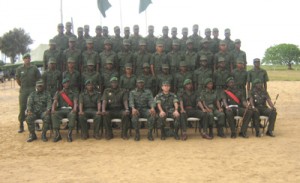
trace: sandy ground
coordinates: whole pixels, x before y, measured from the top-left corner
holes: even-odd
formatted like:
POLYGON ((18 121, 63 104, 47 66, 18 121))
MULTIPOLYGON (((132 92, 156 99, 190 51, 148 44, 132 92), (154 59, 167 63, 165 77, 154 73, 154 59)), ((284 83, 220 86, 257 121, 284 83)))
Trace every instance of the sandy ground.
POLYGON ((17 120, 18 108, 18 87, 11 87, 10 83, 0 84, 0 105, 2 110, 0 117, 0 182, 122 182, 211 182, 300 182, 300 113, 299 100, 300 82, 269 82, 269 92, 272 98, 275 98, 276 94, 281 93, 276 105, 279 113, 275 129, 276 139, 265 136, 261 138, 254 137, 249 129, 250 139, 238 138, 234 140, 229 138, 225 139, 216 138, 211 141, 203 139, 190 128, 189 133, 189 139, 185 141, 175 141, 172 137, 163 142, 157 137, 153 143, 146 140, 146 131, 144 131, 141 142, 135 142, 132 137, 129 141, 120 140, 119 136, 120 132, 116 131, 116 138, 110 141, 102 140, 98 141, 91 139, 83 142, 77 135, 73 143, 67 143, 66 138, 66 131, 62 132, 63 140, 56 144, 51 141, 45 143, 40 140, 40 133, 38 132, 38 140, 32 143, 27 143, 28 132, 27 127, 25 133, 17 134, 18 124, 17 120))

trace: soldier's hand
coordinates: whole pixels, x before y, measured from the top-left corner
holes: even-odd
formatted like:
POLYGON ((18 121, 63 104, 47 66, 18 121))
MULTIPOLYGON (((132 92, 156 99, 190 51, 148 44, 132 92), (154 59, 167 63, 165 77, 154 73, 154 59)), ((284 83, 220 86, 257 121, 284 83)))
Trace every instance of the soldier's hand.
POLYGON ((139 113, 139 111, 137 109, 133 108, 132 110, 132 114, 133 116, 137 116, 139 113))
POLYGON ((125 115, 129 115, 130 113, 129 109, 127 109, 124 111, 125 115))
POLYGON ((70 112, 75 113, 76 113, 76 109, 74 109, 70 112))
POLYGON ((187 112, 183 109, 182 108, 181 113, 185 113, 187 112))
POLYGON ((80 110, 79 115, 84 115, 84 113, 85 112, 81 111, 80 110))
POLYGON ((231 111, 233 110, 229 107, 226 107, 226 110, 231 111))
POLYGON ((32 115, 32 113, 33 112, 29 111, 27 113, 28 116, 32 115))
POLYGON ((221 108, 217 110, 220 112, 223 112, 223 109, 221 108))
POLYGON ((212 112, 212 109, 208 108, 210 109, 207 109, 207 112, 212 112))
POLYGON ((274 107, 270 108, 274 111, 276 111, 276 108, 274 107))
POLYGON ((102 110, 102 115, 107 115, 108 113, 109 112, 103 111, 102 110))
POLYGON ((154 108, 151 108, 149 111, 151 116, 155 116, 155 112, 156 113, 154 108))
POLYGON ((163 111, 162 110, 159 114, 160 117, 165 117, 166 115, 167 114, 163 111))
POLYGON ((49 110, 45 111, 46 114, 48 115, 52 112, 49 110))
POLYGON ((173 116, 177 118, 178 117, 181 115, 179 113, 176 109, 173 113, 173 116))
POLYGON ((101 112, 99 111, 97 111, 96 115, 101 115, 101 112))

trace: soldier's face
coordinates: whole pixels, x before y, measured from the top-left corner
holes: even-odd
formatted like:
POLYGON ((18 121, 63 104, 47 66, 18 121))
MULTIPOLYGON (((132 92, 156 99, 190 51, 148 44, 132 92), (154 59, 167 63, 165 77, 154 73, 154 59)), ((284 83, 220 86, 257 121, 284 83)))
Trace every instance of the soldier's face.
POLYGON ((206 86, 208 89, 212 90, 213 88, 213 82, 209 82, 206 86))
POLYGON ((114 89, 116 89, 118 86, 118 82, 116 81, 112 81, 111 83, 111 87, 114 89))
POLYGON ((91 71, 94 69, 94 65, 88 65, 88 70, 91 71))
POLYGON ((126 73, 128 74, 132 74, 132 68, 128 68, 128 66, 125 70, 126 73))
POLYGON ((193 49, 193 44, 192 43, 188 43, 187 46, 188 49, 191 50, 193 49))
POLYGON ((260 90, 263 88, 262 85, 263 87, 262 83, 259 83, 255 84, 255 87, 260 90))
POLYGON ((168 29, 163 29, 162 33, 163 33, 164 36, 167 36, 169 31, 168 29))
POLYGON ((182 32, 183 37, 187 37, 188 33, 189 32, 182 32))
POLYGON ((92 43, 88 43, 87 46, 88 49, 92 49, 93 48, 93 44, 92 43))
POLYGON ((108 30, 104 29, 103 31, 103 35, 107 36, 108 34, 108 30))
POLYGON ((163 46, 156 46, 156 48, 157 52, 162 53, 163 51, 163 46))
POLYGON ((229 33, 225 33, 225 37, 228 38, 232 35, 229 33))
POLYGON ((219 47, 220 51, 226 51, 227 48, 225 44, 221 44, 219 47))
POLYGON ((208 48, 208 43, 206 42, 202 44, 204 48, 208 48))
POLYGON ((125 30, 124 33, 125 36, 129 36, 130 35, 130 31, 129 30, 125 30))
POLYGON ((139 34, 139 29, 137 28, 134 29, 134 34, 139 34))
POLYGON ((72 48, 76 47, 75 46, 75 41, 70 41, 69 43, 69 47, 72 48))
POLYGON ((138 82, 137 85, 138 90, 139 89, 143 89, 144 87, 144 82, 138 82))
POLYGON ((162 85, 162 91, 165 92, 169 92, 170 90, 170 85, 166 84, 164 85, 162 85))
POLYGON ((84 29, 84 33, 87 34, 89 34, 89 29, 84 29))
POLYGON ((178 49, 179 51, 179 45, 174 45, 172 46, 173 50, 177 51, 178 49))
POLYGON ((68 68, 71 69, 75 68, 74 67, 74 62, 69 62, 68 64, 68 68))
POLYGON ((232 80, 228 82, 227 85, 229 88, 233 88, 234 86, 234 81, 232 80))
POLYGON ((242 69, 244 69, 244 64, 239 63, 238 65, 237 63, 237 68, 242 69))
POLYGON ((112 64, 108 63, 110 64, 106 64, 106 68, 109 70, 113 69, 112 68, 112 64))
POLYGON ((25 64, 29 64, 31 60, 30 57, 27 57, 23 59, 24 63, 25 64))
POLYGON ((78 37, 82 37, 83 36, 83 32, 82 31, 78 31, 77 33, 78 37))
POLYGON ((153 29, 148 29, 148 33, 151 35, 153 35, 154 31, 153 29))
POLYGON ((257 62, 254 62, 254 66, 257 68, 261 67, 260 66, 260 62, 259 61, 255 61, 257 62))
POLYGON ((100 29, 96 29, 96 34, 98 35, 102 35, 102 30, 100 29))
POLYGON ((70 32, 72 27, 73 26, 69 25, 67 26, 66 27, 66 31, 69 32, 70 32))
POLYGON ((236 43, 235 46, 235 47, 239 49, 241 46, 241 44, 240 43, 236 43))
POLYGON ((49 44, 49 48, 51 49, 55 49, 56 47, 56 45, 54 44, 49 44))
POLYGON ((162 71, 164 74, 168 74, 169 69, 167 68, 163 68, 162 71))
POLYGON ((37 86, 36 87, 37 91, 40 92, 44 90, 44 86, 43 85, 39 85, 37 86))
POLYGON ((225 66, 225 62, 223 61, 221 63, 220 61, 218 65, 220 66, 218 67, 224 68, 225 66))
POLYGON ((56 68, 56 64, 55 63, 51 63, 50 65, 49 63, 49 68, 51 69, 55 69, 56 68))
POLYGON ((64 31, 64 27, 58 27, 57 31, 58 29, 58 33, 63 33, 64 31))
POLYGON ((145 73, 149 73, 150 70, 149 67, 144 67, 143 69, 145 73))
POLYGON ((186 72, 187 69, 186 66, 182 66, 179 68, 181 72, 186 72))
POLYGON ((192 83, 188 83, 190 84, 186 84, 185 87, 187 90, 192 90, 193 86, 192 83))
POLYGON ((86 87, 88 91, 92 91, 94 86, 92 86, 94 85, 90 83, 86 85, 86 87))
POLYGON ((194 34, 198 34, 198 28, 194 28, 193 31, 194 34))
POLYGON ((202 60, 201 62, 200 60, 201 65, 203 66, 207 66, 207 61, 206 60, 202 60))
POLYGON ((114 32, 116 33, 114 34, 119 36, 120 34, 120 29, 116 29, 114 32))
POLYGON ((104 48, 105 46, 105 50, 110 51, 112 47, 111 48, 111 44, 105 44, 104 48))
POLYGON ((206 31, 208 32, 205 32, 206 37, 210 37, 211 35, 211 31, 206 31))
POLYGON ((141 51, 145 51, 146 46, 144 45, 140 45, 140 49, 141 51))
POLYGON ((172 33, 172 37, 176 37, 177 35, 177 31, 172 31, 171 35, 172 33))
POLYGON ((63 88, 68 89, 70 85, 70 84, 69 80, 68 82, 63 83, 63 88))
POLYGON ((218 38, 219 34, 219 32, 215 31, 213 33, 214 38, 218 38))

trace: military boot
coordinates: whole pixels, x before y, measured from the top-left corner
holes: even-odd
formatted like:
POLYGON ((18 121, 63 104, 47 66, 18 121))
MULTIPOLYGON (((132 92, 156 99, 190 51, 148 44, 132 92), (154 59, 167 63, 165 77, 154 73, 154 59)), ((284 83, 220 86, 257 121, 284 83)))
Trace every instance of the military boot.
POLYGON ((164 127, 161 127, 161 140, 165 140, 166 139, 164 127))
POLYGON ((67 139, 68 142, 72 142, 73 141, 72 136, 72 130, 68 130, 67 139))
POLYGON ((42 135, 41 133, 41 138, 43 142, 49 141, 48 140, 46 136, 47 131, 43 130, 42 135))
POLYGON ((231 138, 236 138, 237 136, 236 132, 232 132, 231 134, 231 138))
POLYGON ((127 140, 128 140, 127 129, 122 128, 122 136, 121 134, 122 138, 122 139, 127 140))
POLYGON ((57 142, 61 140, 62 139, 60 133, 58 129, 53 130, 55 131, 55 135, 53 141, 53 142, 57 142))
POLYGON ((20 133, 24 132, 24 126, 23 122, 20 122, 18 133, 20 133))
POLYGON ((183 141, 187 140, 187 134, 188 133, 184 132, 183 131, 182 138, 183 141))
POLYGON ((136 133, 135 137, 135 141, 139 141, 140 139, 140 134, 139 129, 136 129, 135 132, 136 133))
POLYGON ((217 132, 218 134, 217 135, 222 138, 226 138, 225 134, 224 133, 223 127, 218 127, 217 132))
POLYGON ((178 134, 179 128, 175 128, 174 138, 177 140, 179 140, 180 139, 178 134))
POLYGON ((37 137, 35 133, 30 133, 29 135, 29 139, 28 137, 27 142, 31 142, 38 139, 37 138, 37 137))
POLYGON ((148 132, 148 140, 153 141, 154 140, 153 137, 152 133, 152 129, 151 128, 148 132))
POLYGON ((212 138, 214 138, 213 131, 213 127, 210 127, 209 130, 209 136, 212 138))

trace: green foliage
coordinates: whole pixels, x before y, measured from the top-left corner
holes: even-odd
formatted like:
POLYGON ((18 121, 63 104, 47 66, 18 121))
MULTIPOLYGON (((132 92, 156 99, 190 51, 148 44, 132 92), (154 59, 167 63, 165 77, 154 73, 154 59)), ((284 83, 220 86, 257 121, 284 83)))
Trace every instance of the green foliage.
POLYGON ((11 62, 14 63, 17 55, 19 54, 23 54, 29 51, 28 46, 33 43, 33 40, 31 38, 28 33, 26 33, 24 29, 20 28, 13 28, 15 29, 11 30, 3 35, 4 36, 0 37, 0 50, 6 55, 11 58, 11 62))
POLYGON ((278 44, 280 45, 276 45, 269 48, 265 51, 265 55, 262 61, 262 63, 266 64, 270 64, 277 65, 275 64, 282 65, 287 65, 289 70, 290 69, 292 68, 292 64, 299 64, 300 58, 300 52, 299 47, 293 44, 278 44))

